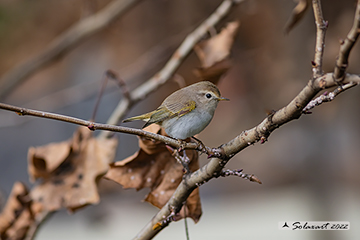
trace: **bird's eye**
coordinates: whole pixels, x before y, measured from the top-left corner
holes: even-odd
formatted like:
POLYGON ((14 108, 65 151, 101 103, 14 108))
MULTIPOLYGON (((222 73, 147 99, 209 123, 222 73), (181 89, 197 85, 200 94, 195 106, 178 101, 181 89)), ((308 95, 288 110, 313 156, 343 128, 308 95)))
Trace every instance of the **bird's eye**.
POLYGON ((204 96, 206 96, 206 98, 210 99, 212 96, 210 93, 208 93, 204 96))

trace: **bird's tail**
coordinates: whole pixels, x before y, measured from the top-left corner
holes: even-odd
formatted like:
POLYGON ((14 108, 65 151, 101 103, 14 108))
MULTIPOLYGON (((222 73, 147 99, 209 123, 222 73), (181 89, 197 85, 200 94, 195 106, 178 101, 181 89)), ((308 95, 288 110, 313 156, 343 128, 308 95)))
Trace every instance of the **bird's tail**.
POLYGON ((128 122, 138 120, 149 121, 151 116, 154 113, 152 112, 148 113, 142 115, 136 116, 129 118, 123 120, 122 122, 128 122))

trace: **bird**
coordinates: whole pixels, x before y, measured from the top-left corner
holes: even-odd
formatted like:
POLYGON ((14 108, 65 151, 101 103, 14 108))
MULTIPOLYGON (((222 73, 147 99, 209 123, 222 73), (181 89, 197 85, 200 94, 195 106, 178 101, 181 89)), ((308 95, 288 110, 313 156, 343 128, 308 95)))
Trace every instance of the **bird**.
POLYGON ((128 118, 122 121, 124 122, 128 122, 136 120, 142 120, 146 122, 143 128, 155 123, 161 126, 170 137, 181 140, 184 140, 202 132, 208 125, 211 121, 213 117, 218 104, 221 101, 229 101, 229 99, 222 97, 219 90, 216 85, 208 81, 202 81, 180 89, 168 96, 156 110, 137 116, 128 118))

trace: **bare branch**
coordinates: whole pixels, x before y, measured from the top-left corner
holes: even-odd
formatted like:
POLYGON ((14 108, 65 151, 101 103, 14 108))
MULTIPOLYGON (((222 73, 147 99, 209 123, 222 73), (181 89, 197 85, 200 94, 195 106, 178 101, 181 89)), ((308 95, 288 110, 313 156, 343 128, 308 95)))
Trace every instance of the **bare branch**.
POLYGON ((97 13, 78 22, 71 27, 65 32, 52 41, 41 53, 29 60, 16 66, 0 79, 1 86, 0 89, 0 97, 4 97, 8 94, 20 83, 40 69, 68 51, 83 40, 105 28, 108 24, 126 11, 130 7, 139 0, 114 0, 114 1, 101 10, 97 13))
POLYGON ((314 79, 323 75, 322 65, 323 57, 325 42, 325 36, 328 24, 328 22, 324 21, 322 11, 321 5, 321 1, 319 0, 314 0, 312 1, 313 5, 313 9, 315 18, 316 30, 316 35, 315 54, 313 64, 313 79, 314 79))
POLYGON ((333 75, 336 82, 342 82, 345 77, 345 72, 348 66, 348 60, 350 52, 354 45, 360 33, 360 0, 358 0, 354 19, 353 25, 345 40, 341 41, 341 44, 334 71, 334 75, 333 75))
POLYGON ((249 174, 243 173, 243 169, 236 170, 232 170, 226 169, 228 170, 223 170, 220 172, 220 176, 224 177, 231 176, 237 176, 253 182, 258 182, 256 183, 262 184, 262 182, 253 174, 249 174))
POLYGON ((106 74, 106 76, 116 81, 116 82, 120 88, 122 92, 124 97, 128 99, 131 99, 130 93, 128 89, 124 80, 118 76, 118 75, 115 71, 111 70, 107 70, 105 74, 106 74))
MULTIPOLYGON (((297 119, 302 115, 302 111, 317 93, 324 89, 332 87, 337 86, 332 77, 332 73, 328 73, 318 78, 314 81, 310 80, 306 86, 302 90, 288 105, 282 108, 266 118, 257 126, 240 134, 240 135, 224 145, 221 146, 224 152, 225 156, 231 157, 248 146, 253 144, 259 141, 263 138, 267 139, 270 134, 277 128, 286 123, 292 120, 297 119)), ((350 83, 354 82, 359 83, 360 81, 360 75, 351 75, 347 74, 344 80, 344 83, 350 83)))
POLYGON ((329 102, 335 99, 336 96, 341 93, 353 87, 358 85, 360 83, 357 83, 351 82, 344 85, 338 86, 334 91, 329 93, 325 92, 325 93, 309 102, 305 108, 303 109, 303 113, 306 114, 312 113, 308 111, 310 110, 316 106, 318 106, 322 104, 322 103, 329 102))
POLYGON ((166 144, 175 148, 178 148, 183 145, 185 149, 197 149, 199 144, 193 143, 181 143, 174 139, 165 136, 144 131, 144 130, 112 125, 98 123, 64 115, 35 110, 23 108, 7 104, 0 103, 0 109, 3 109, 15 112, 20 116, 27 115, 38 117, 51 119, 66 122, 88 127, 91 131, 98 130, 105 130, 113 132, 119 132, 136 135, 153 139, 164 142, 166 144))
POLYGON ((102 79, 102 82, 101 87, 96 100, 92 115, 91 120, 94 121, 95 121, 96 116, 100 102, 102 97, 108 81, 108 76, 109 75, 105 74, 102 79))

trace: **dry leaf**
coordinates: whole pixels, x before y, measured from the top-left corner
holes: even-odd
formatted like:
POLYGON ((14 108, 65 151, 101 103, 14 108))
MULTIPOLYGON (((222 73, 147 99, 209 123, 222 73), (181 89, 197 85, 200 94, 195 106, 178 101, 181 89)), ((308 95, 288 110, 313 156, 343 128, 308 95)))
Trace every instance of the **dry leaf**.
POLYGON ((218 34, 214 36, 207 40, 201 42, 195 46, 195 50, 201 62, 203 68, 208 68, 212 66, 216 63, 221 61, 225 59, 229 56, 232 45, 233 44, 235 35, 239 26, 239 22, 235 21, 236 22, 231 22, 218 34))
MULTIPOLYGON (((140 139, 139 142, 140 150, 133 155, 124 160, 116 162, 110 165, 110 169, 104 177, 120 184, 125 188, 134 188, 138 190, 147 187, 151 189, 145 200, 157 207, 160 208, 165 205, 172 195, 182 179, 183 173, 183 169, 182 164, 178 163, 166 147, 164 143, 146 139, 140 139)), ((198 221, 202 213, 200 199, 198 189, 196 189, 189 197, 187 201, 187 207, 186 216, 191 218, 196 222, 198 221)), ((187 155, 191 161, 189 165, 191 171, 195 171, 199 168, 198 157, 198 153, 193 150, 186 150, 187 155)), ((155 133, 160 133, 164 135, 164 131, 157 125, 153 124, 144 129, 144 130, 155 133)), ((184 217, 183 208, 178 219, 184 217)))
POLYGON ((286 30, 284 30, 286 34, 290 32, 293 28, 303 17, 311 2, 310 0, 298 0, 298 4, 297 5, 293 10, 290 18, 286 24, 285 29, 286 30))
POLYGON ((207 40, 203 41, 196 45, 194 49, 200 60, 201 64, 201 68, 197 69, 194 73, 202 80, 207 80, 211 81, 216 84, 222 75, 231 67, 231 63, 229 57, 231 48, 233 44, 235 35, 236 35, 239 25, 240 25, 238 21, 234 21, 229 23, 220 33, 214 36, 207 40))
POLYGON ((64 160, 70 153, 71 149, 69 140, 64 142, 56 143, 51 143, 45 146, 35 147, 30 147, 28 151, 28 156, 32 156, 31 159, 31 163, 28 167, 28 171, 31 178, 31 181, 35 181, 35 179, 42 178, 49 178, 51 174, 64 160))
POLYGON ((28 191, 26 187, 23 183, 16 182, 13 187, 12 191, 5 207, 2 212, 0 216, 0 239, 4 240, 9 239, 13 240, 24 239, 27 233, 29 228, 35 223, 36 215, 42 210, 37 205, 32 203, 28 195, 28 191))
POLYGON ((84 127, 80 127, 75 133, 72 139, 67 141, 35 148, 30 148, 28 153, 29 173, 32 180, 41 179, 41 183, 34 187, 31 194, 33 201, 41 203, 46 211, 54 211, 64 207, 71 211, 74 211, 89 204, 95 204, 99 202, 99 197, 97 189, 97 183, 100 177, 104 175, 108 169, 108 164, 113 161, 117 144, 116 138, 99 140, 93 137, 91 131, 84 127))
POLYGON ((217 84, 221 77, 222 76, 229 70, 232 65, 231 60, 229 59, 225 59, 225 60, 215 63, 212 67, 208 68, 198 68, 194 70, 195 75, 201 80, 206 80, 211 82, 215 84, 217 84))

